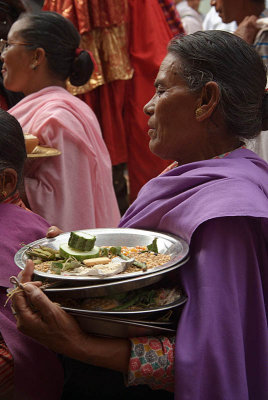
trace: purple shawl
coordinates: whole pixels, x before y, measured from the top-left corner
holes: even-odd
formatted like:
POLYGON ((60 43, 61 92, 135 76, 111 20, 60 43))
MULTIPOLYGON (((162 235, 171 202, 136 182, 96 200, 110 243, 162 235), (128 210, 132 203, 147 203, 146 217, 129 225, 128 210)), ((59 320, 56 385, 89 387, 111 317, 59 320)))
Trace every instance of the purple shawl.
POLYGON ((9 276, 18 274, 20 270, 14 263, 14 255, 21 247, 22 243, 29 243, 45 236, 49 225, 43 218, 31 212, 12 204, 0 204, 0 230, 1 252, 0 295, 0 331, 6 343, 14 358, 15 367, 14 371, 15 399, 28 400, 45 400, 49 399, 53 400, 60 399, 63 382, 63 373, 61 365, 57 357, 54 353, 18 331, 16 327, 15 319, 11 312, 10 303, 3 307, 6 300, 6 288, 10 287, 9 276))
POLYGON ((183 237, 190 245, 191 260, 178 270, 178 276, 188 296, 188 301, 185 306, 177 328, 175 355, 175 400, 247 400, 251 399, 266 400, 268 391, 268 370, 267 365, 268 353, 267 316, 266 306, 268 299, 268 165, 254 153, 245 149, 239 149, 222 159, 214 159, 192 163, 174 169, 152 180, 142 188, 137 199, 122 218, 120 226, 168 232, 183 237))

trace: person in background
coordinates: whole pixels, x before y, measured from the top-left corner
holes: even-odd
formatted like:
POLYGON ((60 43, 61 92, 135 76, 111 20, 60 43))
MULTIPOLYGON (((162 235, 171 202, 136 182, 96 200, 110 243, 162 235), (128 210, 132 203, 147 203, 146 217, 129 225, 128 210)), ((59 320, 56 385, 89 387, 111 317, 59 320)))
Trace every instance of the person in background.
POLYGON ((58 12, 73 22, 81 34, 81 47, 92 52, 98 67, 88 83, 79 87, 68 86, 68 90, 82 99, 91 107, 96 114, 102 130, 104 140, 110 154, 113 167, 114 186, 122 215, 126 210, 128 205, 134 201, 140 188, 150 179, 158 175, 162 170, 168 166, 169 162, 157 159, 148 149, 148 139, 145 134, 147 121, 141 109, 153 93, 153 82, 165 53, 169 41, 173 36, 184 32, 173 0, 108 0, 104 2, 100 0, 45 0, 43 9, 58 12))
POLYGON ((22 129, 16 119, 5 111, 0 109, 0 230, 1 252, 0 285, 0 399, 5 400, 19 399, 24 400, 44 400, 51 399, 56 400, 60 398, 63 384, 63 372, 61 364, 55 354, 35 341, 17 331, 16 322, 9 304, 5 308, 7 290, 11 285, 9 279, 11 275, 18 275, 19 269, 14 262, 14 255, 21 247, 23 243, 29 243, 45 236, 48 229, 49 224, 39 216, 26 209, 24 205, 18 198, 18 187, 22 179, 24 163, 26 159, 26 153, 22 129))
POLYGON ((230 32, 234 32, 237 28, 237 25, 235 21, 231 22, 227 24, 223 22, 221 18, 217 12, 214 6, 213 5, 205 16, 203 22, 203 30, 222 30, 230 32))
MULTIPOLYGON (((268 22, 267 24, 268 11, 265 7, 265 0, 238 0, 234 3, 227 0, 211 0, 211 5, 214 6, 217 11, 224 22, 236 21, 238 26, 234 33, 239 36, 253 46, 261 57, 266 67, 268 67, 268 22)), ((248 148, 254 151, 265 160, 268 161, 268 132, 264 131, 256 138, 247 142, 248 148)))
POLYGON ((37 14, 24 14, 12 26, 8 35, 8 40, 2 49, 3 73, 4 84, 7 89, 23 93, 26 97, 8 111, 18 119, 25 133, 30 133, 38 137, 40 144, 60 150, 62 154, 56 157, 34 159, 25 164, 25 195, 23 199, 29 208, 45 218, 51 225, 55 224, 67 231, 86 228, 117 226, 120 215, 112 183, 111 161, 107 149, 103 140, 98 122, 94 113, 84 102, 69 93, 65 87, 68 76, 74 85, 80 85, 88 80, 93 69, 93 62, 88 52, 79 49, 80 36, 71 22, 59 14, 51 12, 41 12, 37 14))
MULTIPOLYGON (((16 315, 18 329, 57 352, 89 364, 125 373, 129 385, 149 384, 153 389, 160 388, 175 392, 175 400, 247 400, 251 399, 266 400, 268 391, 268 337, 267 333, 268 255, 268 164, 253 152, 244 147, 244 140, 258 135, 263 128, 267 128, 268 106, 268 94, 265 90, 266 72, 263 63, 254 49, 238 36, 222 31, 200 31, 171 41, 155 82, 156 93, 143 109, 149 118, 150 151, 162 158, 176 160, 169 170, 147 183, 121 220, 119 228, 135 228, 162 231, 182 237, 189 245, 191 257, 178 271, 178 280, 188 297, 178 322, 176 336, 121 339, 96 337, 82 331, 75 319, 50 300, 38 287, 40 283, 30 283, 34 267, 30 259, 20 277, 25 289, 14 296, 12 302, 16 315), (28 303, 33 304, 39 312, 34 314, 28 303)), ((90 391, 90 373, 87 383, 90 391)))
MULTIPOLYGON (((14 0, 4 1, 0 0, 0 39, 7 39, 8 32, 11 26, 17 19, 21 13, 26 11, 23 3, 19 0, 14 0)), ((0 108, 6 110, 14 105, 24 97, 22 93, 15 93, 8 90, 4 87, 3 83, 3 79, 1 71, 2 67, 2 62, 0 59, 0 108)))
POLYGON ((268 28, 263 30, 262 28, 261 19, 268 17, 268 11, 265 7, 265 0, 238 0, 234 3, 227 0, 211 0, 211 6, 215 7, 216 11, 219 15, 224 23, 236 22, 238 26, 234 33, 239 36, 250 44, 252 44, 261 56, 265 65, 268 63, 268 47, 267 43, 268 33, 268 28))
POLYGON ((178 0, 176 1, 177 5, 176 7, 178 11, 186 34, 190 34, 203 29, 202 25, 203 23, 203 16, 199 11, 200 0, 178 0))

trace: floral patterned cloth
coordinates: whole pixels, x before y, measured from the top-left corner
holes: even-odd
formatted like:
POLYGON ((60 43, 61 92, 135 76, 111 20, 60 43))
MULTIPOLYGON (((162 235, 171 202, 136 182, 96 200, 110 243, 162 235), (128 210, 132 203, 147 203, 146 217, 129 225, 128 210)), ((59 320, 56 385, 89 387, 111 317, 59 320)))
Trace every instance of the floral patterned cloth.
POLYGON ((174 390, 174 360, 175 336, 167 337, 158 336, 160 337, 145 337, 131 338, 131 355, 129 365, 129 370, 127 383, 129 386, 134 385, 146 384, 155 390, 161 389, 173 392, 174 390))

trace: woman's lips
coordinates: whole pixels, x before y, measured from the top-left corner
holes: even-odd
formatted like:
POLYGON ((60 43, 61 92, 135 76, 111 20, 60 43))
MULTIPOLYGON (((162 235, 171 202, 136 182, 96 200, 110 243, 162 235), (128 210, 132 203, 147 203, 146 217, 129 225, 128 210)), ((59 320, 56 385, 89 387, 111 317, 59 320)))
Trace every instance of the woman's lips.
POLYGON ((149 128, 148 134, 150 137, 152 139, 156 137, 156 130, 151 128, 150 130, 149 128))

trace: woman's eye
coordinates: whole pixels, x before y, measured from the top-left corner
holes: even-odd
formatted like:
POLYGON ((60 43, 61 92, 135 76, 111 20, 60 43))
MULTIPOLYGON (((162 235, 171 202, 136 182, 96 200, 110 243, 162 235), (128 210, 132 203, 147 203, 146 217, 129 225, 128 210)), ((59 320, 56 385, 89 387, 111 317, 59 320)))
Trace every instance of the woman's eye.
POLYGON ((164 93, 164 90, 162 89, 157 89, 156 92, 157 95, 160 96, 164 93))

